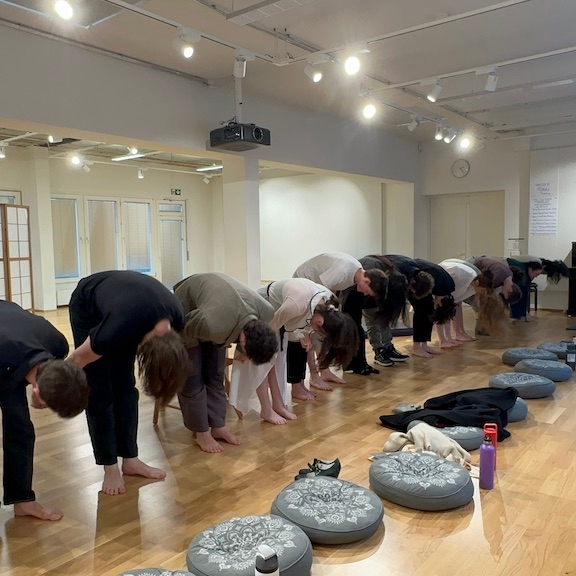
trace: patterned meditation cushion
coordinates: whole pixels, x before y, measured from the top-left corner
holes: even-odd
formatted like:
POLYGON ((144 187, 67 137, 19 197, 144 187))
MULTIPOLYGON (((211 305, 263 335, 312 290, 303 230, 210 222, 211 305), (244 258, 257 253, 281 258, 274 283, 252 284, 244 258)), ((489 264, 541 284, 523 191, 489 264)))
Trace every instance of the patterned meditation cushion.
POLYGON ((308 536, 312 542, 322 544, 341 544, 354 542, 370 537, 381 525, 384 512, 381 500, 371 491, 356 484, 330 477, 318 477, 299 480, 289 485, 280 492, 272 504, 272 513, 283 517, 300 527, 308 536))
POLYGON ((559 358, 552 352, 540 349, 530 348, 514 348, 507 350, 503 353, 502 358, 503 363, 514 367, 519 361, 526 359, 530 359, 551 360, 555 361, 559 358))
POLYGON ((266 544, 277 552, 281 576, 309 576, 312 564, 312 547, 308 536, 296 525, 278 516, 272 515, 248 516, 232 518, 209 528, 198 535, 191 541, 187 554, 187 567, 195 576, 253 576, 258 545, 266 544))
MULTIPOLYGON (((483 441, 484 435, 482 429, 476 427, 460 426, 450 426, 446 427, 440 427, 437 429, 454 440, 466 451, 474 450, 479 448, 483 441)), ((423 421, 415 420, 408 424, 407 431, 423 421)))
POLYGON ((559 382, 568 380, 572 377, 573 373, 572 369, 566 364, 556 361, 551 361, 531 359, 521 361, 515 365, 514 370, 516 372, 538 375, 549 379, 555 382, 559 382))
POLYGON ((467 504, 473 499, 474 489, 470 475, 466 469, 454 463, 433 455, 407 452, 396 452, 377 460, 371 465, 369 473, 370 484, 372 488, 378 495, 399 505, 418 510, 433 511, 453 509, 467 504))
POLYGON ((507 411, 508 417, 508 422, 517 422, 523 420, 527 417, 528 411, 528 407, 526 402, 520 397, 518 397, 513 407, 507 411))
POLYGON ((489 386, 493 388, 505 388, 512 387, 516 389, 520 397, 526 399, 534 399, 552 396, 556 387, 554 383, 551 379, 534 374, 515 372, 509 372, 495 375, 489 379, 489 386))
POLYGON ((139 569, 133 570, 119 574, 118 576, 194 576, 190 572, 184 571, 174 571, 166 570, 162 568, 145 568, 143 569, 139 569))
POLYGON ((537 346, 537 348, 543 350, 554 353, 559 359, 565 359, 566 357, 567 346, 567 342, 561 342, 559 343, 544 343, 537 346))

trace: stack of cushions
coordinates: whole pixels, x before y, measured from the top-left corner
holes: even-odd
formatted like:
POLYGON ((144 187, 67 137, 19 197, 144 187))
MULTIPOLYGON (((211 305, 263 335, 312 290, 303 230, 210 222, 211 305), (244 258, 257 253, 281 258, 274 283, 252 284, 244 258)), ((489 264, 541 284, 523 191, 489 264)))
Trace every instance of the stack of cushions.
POLYGON ((466 505, 472 500, 474 491, 472 480, 467 470, 460 466, 437 456, 414 452, 396 452, 385 456, 375 461, 371 466, 369 472, 370 485, 379 496, 397 504, 413 509, 429 511, 438 511, 451 509, 466 505))
POLYGON ((559 382, 568 380, 572 377, 573 373, 572 369, 566 364, 556 361, 533 359, 527 359, 519 362, 515 365, 514 370, 515 372, 538 375, 551 380, 555 382, 559 382))
POLYGON ((356 484, 330 477, 317 476, 313 478, 297 480, 282 490, 273 502, 271 512, 286 519, 300 527, 308 536, 312 542, 322 544, 344 544, 358 541, 372 536, 381 525, 384 512, 380 499, 372 492, 356 484))
POLYGON ((498 374, 490 378, 489 382, 489 386, 493 388, 506 388, 511 387, 516 389, 520 397, 526 399, 534 399, 552 396, 556 387, 554 383, 551 379, 533 374, 511 372, 507 373, 498 374))
POLYGON ((558 356, 552 352, 543 349, 525 348, 513 348, 505 351, 502 356, 503 363, 507 365, 514 366, 519 362, 526 359, 550 360, 554 361, 558 360, 558 356))
POLYGON ((559 343, 545 343, 541 344, 536 348, 543 350, 554 353, 559 359, 565 359, 566 357, 567 346, 567 342, 561 342, 559 343))
POLYGON ((196 536, 190 543, 187 554, 187 568, 196 576, 254 576, 256 554, 260 545, 265 544, 272 548, 278 556, 281 576, 309 576, 312 564, 312 546, 309 538, 298 526, 278 516, 273 515, 236 517, 215 525, 196 536))

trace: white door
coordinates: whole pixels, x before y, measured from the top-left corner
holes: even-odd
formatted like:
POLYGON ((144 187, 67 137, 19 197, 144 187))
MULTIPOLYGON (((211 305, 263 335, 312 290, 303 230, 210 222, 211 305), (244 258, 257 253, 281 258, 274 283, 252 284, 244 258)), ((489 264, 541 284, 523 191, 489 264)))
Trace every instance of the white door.
POLYGON ((437 263, 448 258, 466 258, 467 248, 466 244, 467 226, 468 195, 455 195, 435 196, 431 198, 430 213, 430 261, 437 263))
POLYGON ((169 203, 159 203, 158 208, 159 245, 160 264, 160 280, 167 288, 172 289, 174 285, 185 277, 185 263, 187 255, 186 246, 186 219, 184 202, 171 202, 169 203))
POLYGON ((504 191, 496 191, 483 193, 471 194, 469 199, 468 220, 468 235, 467 256, 487 255, 492 256, 505 256, 505 204, 504 191))

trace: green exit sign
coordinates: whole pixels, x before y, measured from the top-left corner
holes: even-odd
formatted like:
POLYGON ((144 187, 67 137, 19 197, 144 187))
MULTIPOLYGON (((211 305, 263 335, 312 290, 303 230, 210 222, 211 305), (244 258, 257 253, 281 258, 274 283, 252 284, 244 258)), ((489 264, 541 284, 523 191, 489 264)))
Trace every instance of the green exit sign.
POLYGON ((171 190, 171 195, 180 196, 181 194, 181 189, 173 188, 171 190))

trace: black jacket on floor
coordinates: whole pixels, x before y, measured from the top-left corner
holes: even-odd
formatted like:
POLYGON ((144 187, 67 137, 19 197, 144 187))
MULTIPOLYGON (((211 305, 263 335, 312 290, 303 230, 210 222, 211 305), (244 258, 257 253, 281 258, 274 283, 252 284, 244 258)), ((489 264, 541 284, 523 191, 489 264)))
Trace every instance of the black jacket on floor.
POLYGON ((482 428, 487 423, 496 423, 498 427, 498 441, 508 438, 510 434, 505 428, 508 422, 507 411, 514 406, 518 395, 516 389, 510 387, 505 389, 489 388, 472 389, 454 392, 441 396, 429 399, 424 404, 423 409, 397 414, 379 416, 382 425, 397 430, 406 431, 408 424, 415 420, 421 420, 435 427, 454 426, 470 426, 482 428))

